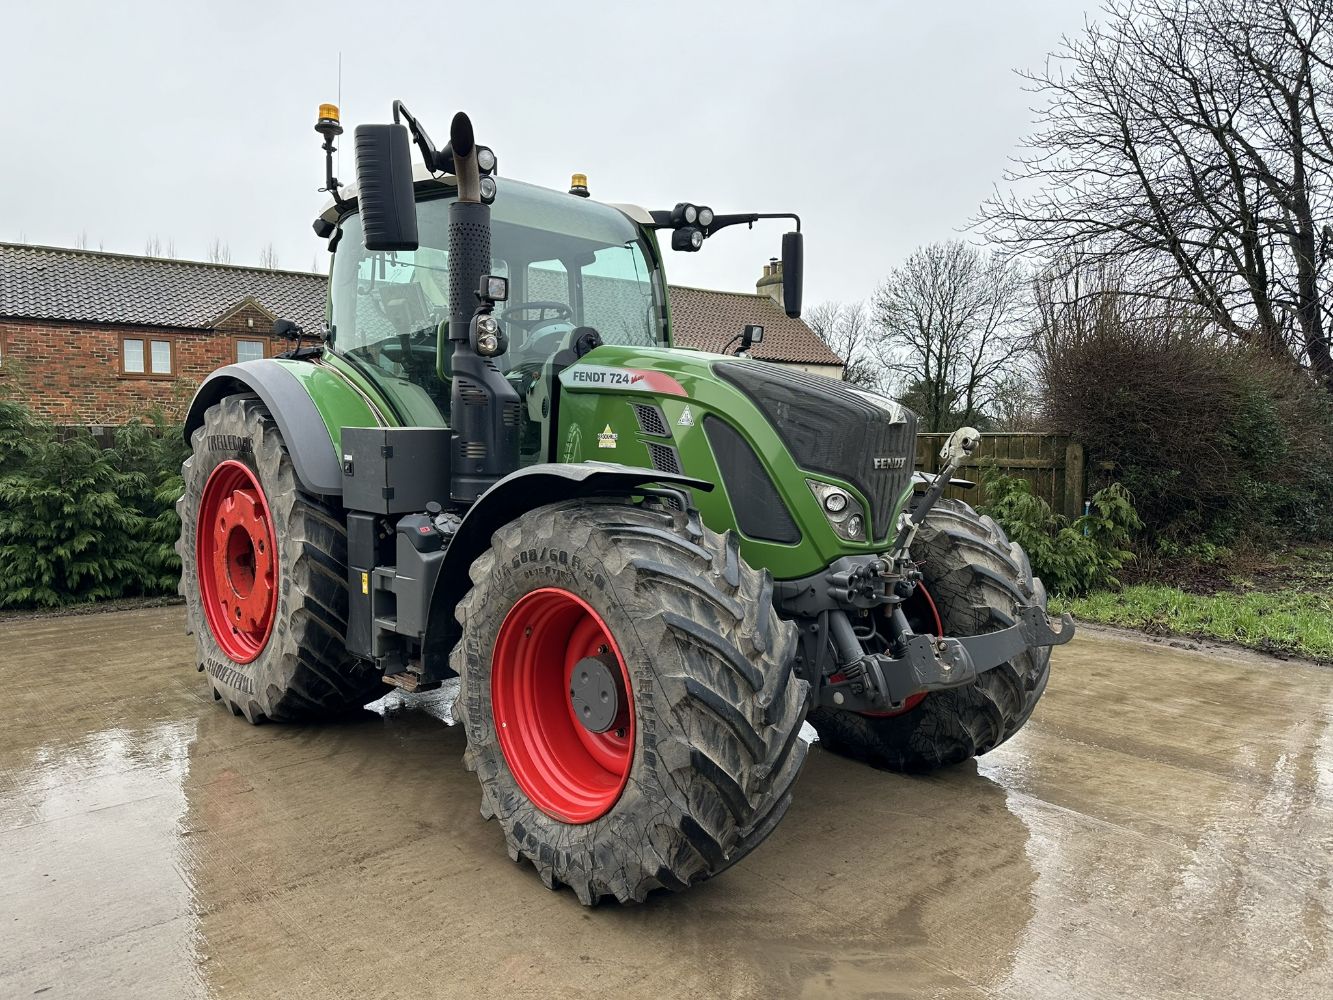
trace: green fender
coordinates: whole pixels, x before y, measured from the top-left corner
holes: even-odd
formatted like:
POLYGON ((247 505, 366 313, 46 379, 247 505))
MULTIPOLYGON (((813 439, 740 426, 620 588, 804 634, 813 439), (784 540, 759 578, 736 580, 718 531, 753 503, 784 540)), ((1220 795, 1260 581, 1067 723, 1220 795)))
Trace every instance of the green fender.
POLYGON ((185 442, 190 445, 193 433, 203 425, 205 411, 228 395, 253 393, 259 396, 273 416, 289 452, 298 482, 306 492, 327 496, 342 496, 342 477, 340 451, 343 426, 374 426, 388 423, 383 410, 330 366, 298 360, 263 359, 226 366, 212 373, 198 389, 190 405, 184 425, 185 442))

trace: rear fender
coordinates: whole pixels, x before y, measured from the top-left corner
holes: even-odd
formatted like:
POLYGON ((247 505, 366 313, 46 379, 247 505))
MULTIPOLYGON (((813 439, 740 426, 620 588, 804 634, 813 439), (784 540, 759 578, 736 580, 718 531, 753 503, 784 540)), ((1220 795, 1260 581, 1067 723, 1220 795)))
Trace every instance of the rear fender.
POLYGON ((629 497, 649 483, 711 492, 714 485, 706 481, 645 468, 599 463, 550 463, 523 468, 496 483, 472 505, 448 548, 433 590, 423 654, 425 676, 433 678, 449 676, 447 658, 461 631, 453 612, 470 587, 469 567, 490 546, 493 532, 532 509, 577 498, 598 496, 629 497))
POLYGON ((259 396, 275 420, 290 455, 297 480, 304 491, 335 498, 342 495, 342 474, 339 451, 342 426, 375 426, 380 422, 368 402, 332 369, 307 362, 263 359, 226 366, 212 373, 197 390, 188 410, 183 432, 188 446, 193 432, 203 425, 205 411, 228 395, 253 393, 259 396))

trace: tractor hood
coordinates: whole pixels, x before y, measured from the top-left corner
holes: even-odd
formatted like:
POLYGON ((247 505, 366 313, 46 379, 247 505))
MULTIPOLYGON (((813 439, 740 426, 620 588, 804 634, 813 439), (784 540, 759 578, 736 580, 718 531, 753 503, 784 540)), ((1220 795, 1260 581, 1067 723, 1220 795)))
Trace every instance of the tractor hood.
POLYGON ((837 381, 776 364, 693 351, 607 346, 595 349, 560 373, 561 397, 553 458, 564 462, 605 461, 645 466, 716 482, 721 488, 695 499, 707 523, 716 530, 738 530, 747 559, 770 568, 781 579, 809 574, 845 554, 884 551, 893 532, 897 513, 911 489, 917 419, 911 411, 886 398, 837 381), (845 492, 850 501, 845 510, 828 511, 822 502, 829 490, 845 492), (847 532, 847 519, 859 515, 862 532, 847 532))

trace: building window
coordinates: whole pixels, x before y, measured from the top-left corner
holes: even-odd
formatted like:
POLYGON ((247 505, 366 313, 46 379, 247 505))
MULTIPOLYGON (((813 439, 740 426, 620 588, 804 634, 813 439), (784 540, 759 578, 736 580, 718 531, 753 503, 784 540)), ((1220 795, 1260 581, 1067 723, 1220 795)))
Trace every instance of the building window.
POLYGON ((259 340, 236 340, 236 359, 237 363, 261 359, 265 356, 264 342, 259 340))
POLYGON ((122 341, 122 372, 131 375, 171 375, 174 370, 174 352, 172 340, 125 338, 122 341))

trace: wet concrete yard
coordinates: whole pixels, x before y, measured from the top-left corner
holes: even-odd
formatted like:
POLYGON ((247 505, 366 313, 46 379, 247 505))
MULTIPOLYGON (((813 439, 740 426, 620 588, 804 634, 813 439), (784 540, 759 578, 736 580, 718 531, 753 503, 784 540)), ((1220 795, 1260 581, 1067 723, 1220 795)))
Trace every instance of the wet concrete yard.
POLYGON ((320 727, 250 726, 214 706, 191 662, 179 607, 0 624, 0 997, 500 997, 656 996, 1206 997, 1333 996, 1333 670, 1192 653, 1113 638, 1081 637, 1059 651, 1047 695, 1021 736, 978 763, 925 779, 886 775, 813 749, 787 820, 757 854, 714 882, 634 908, 585 909, 507 859, 498 828, 480 819, 475 778, 462 767, 463 731, 444 725, 445 699, 400 700, 356 723, 320 727))

